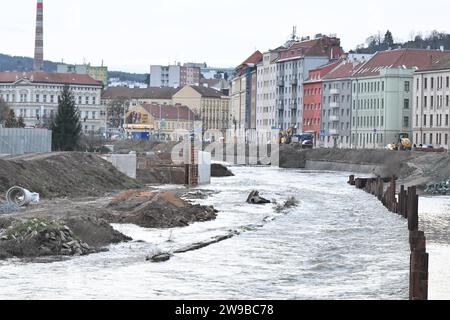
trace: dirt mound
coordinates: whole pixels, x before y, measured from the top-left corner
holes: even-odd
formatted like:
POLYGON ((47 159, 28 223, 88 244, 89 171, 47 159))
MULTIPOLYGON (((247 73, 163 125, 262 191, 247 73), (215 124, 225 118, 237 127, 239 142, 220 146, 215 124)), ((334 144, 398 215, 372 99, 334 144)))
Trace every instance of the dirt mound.
POLYGON ((112 210, 104 213, 101 217, 113 223, 131 223, 146 228, 162 228, 183 227, 195 222, 207 221, 215 219, 217 211, 213 207, 193 205, 181 199, 174 194, 169 192, 164 192, 160 193, 154 192, 144 192, 136 190, 122 193, 113 199, 107 208, 112 210))
POLYGON ((227 177, 234 176, 234 175, 226 166, 219 164, 211 164, 211 177, 227 177))
POLYGON ((85 255, 98 251, 76 237, 70 228, 61 221, 42 219, 32 219, 24 222, 19 222, 14 224, 0 234, 0 258, 19 257, 64 256, 85 255))
POLYGON ((136 180, 130 178, 117 170, 108 162, 93 154, 74 152, 76 153, 58 153, 6 159, 0 159, 0 192, 3 193, 13 186, 20 186, 40 194, 41 198, 95 196, 114 191, 142 187, 136 180))

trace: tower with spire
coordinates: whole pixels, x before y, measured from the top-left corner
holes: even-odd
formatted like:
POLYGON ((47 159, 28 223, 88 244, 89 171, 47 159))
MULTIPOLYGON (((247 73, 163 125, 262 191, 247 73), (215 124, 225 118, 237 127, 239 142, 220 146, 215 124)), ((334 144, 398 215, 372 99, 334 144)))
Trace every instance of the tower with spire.
POLYGON ((34 64, 34 71, 43 71, 44 63, 44 51, 43 44, 44 46, 43 31, 43 0, 37 0, 37 4, 36 25, 35 43, 34 64))

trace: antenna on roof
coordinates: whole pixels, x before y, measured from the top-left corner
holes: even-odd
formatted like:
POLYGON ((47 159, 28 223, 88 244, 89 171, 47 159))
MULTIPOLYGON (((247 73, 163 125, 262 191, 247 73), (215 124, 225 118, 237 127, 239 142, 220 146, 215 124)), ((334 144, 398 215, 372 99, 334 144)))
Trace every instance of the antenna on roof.
POLYGON ((293 31, 291 35, 291 40, 295 41, 296 39, 297 41, 297 27, 295 26, 293 26, 293 31))

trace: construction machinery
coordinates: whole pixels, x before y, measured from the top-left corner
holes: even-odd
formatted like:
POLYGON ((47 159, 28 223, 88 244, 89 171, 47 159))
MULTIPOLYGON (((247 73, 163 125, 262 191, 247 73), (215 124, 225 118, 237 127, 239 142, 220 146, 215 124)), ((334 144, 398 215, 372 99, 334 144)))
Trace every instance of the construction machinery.
POLYGON ((406 133, 400 133, 399 136, 398 142, 393 144, 389 144, 387 147, 388 150, 399 151, 411 151, 413 146, 408 134, 406 133))

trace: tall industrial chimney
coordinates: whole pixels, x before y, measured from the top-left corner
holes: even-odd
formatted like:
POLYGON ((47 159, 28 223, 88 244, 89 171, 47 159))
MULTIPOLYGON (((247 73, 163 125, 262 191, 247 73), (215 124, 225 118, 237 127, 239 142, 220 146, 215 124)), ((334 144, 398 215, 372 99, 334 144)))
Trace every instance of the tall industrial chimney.
POLYGON ((37 5, 36 26, 35 45, 34 66, 34 70, 37 71, 42 71, 43 69, 44 64, 43 47, 44 42, 43 41, 43 0, 37 0, 37 5))

